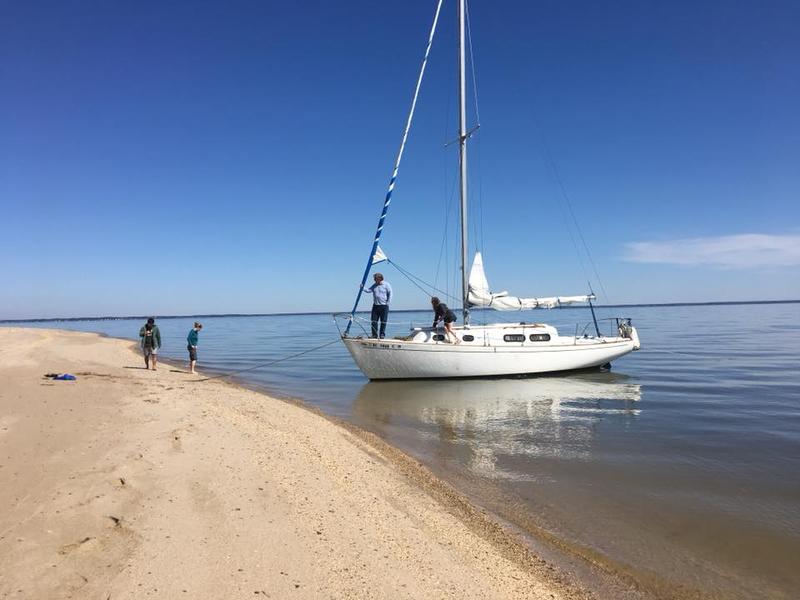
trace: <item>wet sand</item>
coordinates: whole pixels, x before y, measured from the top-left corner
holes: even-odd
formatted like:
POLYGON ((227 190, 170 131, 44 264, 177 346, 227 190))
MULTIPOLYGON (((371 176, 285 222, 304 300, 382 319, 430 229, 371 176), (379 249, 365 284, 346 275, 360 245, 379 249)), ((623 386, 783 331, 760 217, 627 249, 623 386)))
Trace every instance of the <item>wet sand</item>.
POLYGON ((204 381, 170 365, 160 364, 158 371, 147 371, 133 343, 89 334, 37 329, 0 328, 0 562, 0 598, 310 598, 593 598, 560 570, 531 553, 516 537, 411 458, 369 434, 341 425, 307 408, 216 380, 204 381), (43 378, 49 372, 71 372, 79 377, 74 383, 43 378))

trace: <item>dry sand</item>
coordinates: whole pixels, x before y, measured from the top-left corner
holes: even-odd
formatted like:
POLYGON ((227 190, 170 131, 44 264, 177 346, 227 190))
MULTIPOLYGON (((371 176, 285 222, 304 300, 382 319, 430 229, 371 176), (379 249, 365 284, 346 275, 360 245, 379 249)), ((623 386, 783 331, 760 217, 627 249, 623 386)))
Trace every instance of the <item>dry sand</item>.
POLYGON ((82 599, 159 598, 223 599, 232 598, 504 598, 582 598, 590 596, 526 550, 515 538, 413 460, 370 435, 338 424, 316 412, 217 380, 208 382, 165 364, 147 372, 133 343, 88 334, 38 329, 0 328, 0 598, 82 599), (78 375, 76 383, 43 379, 47 372, 68 372, 78 375))

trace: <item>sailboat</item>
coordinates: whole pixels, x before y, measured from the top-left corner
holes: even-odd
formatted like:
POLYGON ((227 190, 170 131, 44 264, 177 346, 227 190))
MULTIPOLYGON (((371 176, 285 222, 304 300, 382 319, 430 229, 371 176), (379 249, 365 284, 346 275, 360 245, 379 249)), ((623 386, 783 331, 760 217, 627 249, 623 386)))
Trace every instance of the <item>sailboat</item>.
POLYGON ((372 266, 387 259, 379 245, 438 21, 443 3, 438 1, 407 121, 359 291, 342 335, 342 341, 365 376, 372 380, 514 376, 585 369, 606 365, 640 347, 638 334, 629 319, 616 319, 616 330, 612 336, 601 335, 592 303, 595 294, 567 296, 519 298, 504 292, 492 292, 485 274, 481 253, 476 253, 469 275, 467 271, 467 143, 472 133, 466 127, 466 51, 465 46, 466 0, 457 0, 458 26, 459 82, 460 246, 460 265, 462 285, 462 325, 453 328, 457 340, 448 339, 444 332, 432 327, 414 327, 407 336, 385 339, 350 335, 362 292, 372 266), (582 302, 588 303, 592 311, 596 335, 561 336, 552 325, 525 322, 473 325, 470 321, 470 308, 477 307, 504 311, 559 307, 582 302))

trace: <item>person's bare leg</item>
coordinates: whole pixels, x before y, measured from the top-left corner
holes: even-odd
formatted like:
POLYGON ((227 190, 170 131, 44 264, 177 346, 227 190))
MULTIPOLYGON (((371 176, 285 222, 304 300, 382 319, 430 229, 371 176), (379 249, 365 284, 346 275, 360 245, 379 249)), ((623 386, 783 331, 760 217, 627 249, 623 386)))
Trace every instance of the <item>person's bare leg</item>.
POLYGON ((196 374, 195 366, 196 364, 196 360, 191 360, 190 363, 190 371, 192 374, 196 374))
POLYGON ((146 367, 146 369, 150 370, 149 369, 149 356, 146 352, 144 355, 144 359, 146 367))
POLYGON ((451 343, 456 344, 460 344, 461 340, 457 336, 452 328, 452 323, 445 323, 445 327, 448 339, 452 339, 451 343))
POLYGON ((154 354, 151 356, 152 360, 152 368, 153 370, 157 370, 157 354, 154 354))

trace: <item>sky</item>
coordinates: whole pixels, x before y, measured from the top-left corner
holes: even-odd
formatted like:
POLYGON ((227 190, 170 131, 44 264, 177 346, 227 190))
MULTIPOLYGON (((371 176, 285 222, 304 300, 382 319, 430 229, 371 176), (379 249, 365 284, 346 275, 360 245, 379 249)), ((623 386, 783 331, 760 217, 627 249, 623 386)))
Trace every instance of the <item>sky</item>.
MULTIPOLYGON (((393 166, 435 7, 435 1, 180 2, 45 1, 0 2, 0 274, 0 319, 126 315, 348 311, 353 304, 393 166)), ((799 299, 800 295, 800 167, 800 4, 794 1, 472 1, 470 7, 469 126, 481 125, 469 143, 470 251, 481 250, 491 286, 521 296, 572 295, 593 289, 604 303, 640 303, 799 299)), ((393 263, 448 294, 459 295, 457 258, 456 137, 455 4, 446 0, 381 244, 393 263)), ((378 266, 395 290, 394 309, 426 307, 428 297, 390 263, 378 266)))

